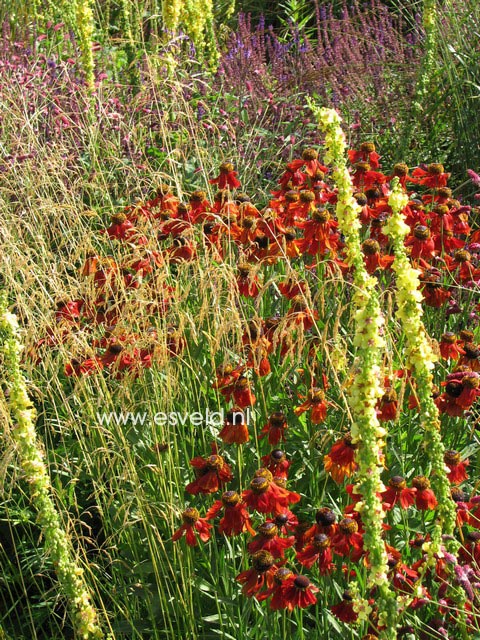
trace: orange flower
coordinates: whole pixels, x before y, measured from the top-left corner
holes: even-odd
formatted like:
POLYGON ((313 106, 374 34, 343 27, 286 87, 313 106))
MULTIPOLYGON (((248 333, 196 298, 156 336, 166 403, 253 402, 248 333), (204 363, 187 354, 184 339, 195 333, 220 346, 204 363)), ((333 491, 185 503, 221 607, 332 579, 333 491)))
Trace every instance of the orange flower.
POLYGON ((356 445, 353 444, 349 433, 341 439, 335 442, 330 451, 324 458, 324 465, 326 472, 330 474, 335 482, 340 483, 347 477, 351 477, 358 467, 355 461, 355 453, 356 445))
POLYGON ((305 402, 294 410, 295 415, 300 415, 311 409, 311 415, 310 417, 312 424, 319 424, 325 421, 327 409, 330 404, 325 398, 325 394, 323 390, 315 386, 309 393, 305 402))

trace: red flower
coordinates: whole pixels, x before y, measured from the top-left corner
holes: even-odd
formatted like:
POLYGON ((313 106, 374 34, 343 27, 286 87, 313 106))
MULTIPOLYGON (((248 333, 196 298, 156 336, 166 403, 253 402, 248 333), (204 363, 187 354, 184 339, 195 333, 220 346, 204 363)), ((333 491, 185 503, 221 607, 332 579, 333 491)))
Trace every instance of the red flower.
POLYGON ((246 571, 242 572, 236 577, 236 581, 240 582, 243 586, 242 590, 243 594, 249 597, 258 596, 261 589, 266 586, 267 589, 273 586, 273 577, 277 569, 274 563, 275 561, 272 555, 267 551, 261 550, 253 555, 251 559, 252 563, 252 568, 246 571))
POLYGON ((377 409, 377 416, 380 421, 395 420, 397 413, 398 408, 397 395, 394 389, 388 388, 385 392, 383 396, 380 400, 377 409))
POLYGON ((281 487, 273 481, 273 475, 266 469, 260 469, 250 484, 250 488, 242 493, 245 504, 261 513, 268 513, 279 514, 288 508, 288 504, 297 503, 300 499, 300 495, 281 487))
POLYGON ((385 510, 391 510, 398 502, 402 509, 406 509, 414 504, 417 490, 414 488, 409 488, 406 486, 406 482, 404 478, 400 476, 394 476, 390 478, 388 488, 381 494, 385 510))
POLYGON ((334 551, 341 556, 350 556, 352 562, 357 562, 363 554, 363 537, 358 531, 358 523, 352 518, 343 518, 338 524, 338 529, 331 539, 331 544, 334 551))
POLYGON ((298 249, 301 253, 315 256, 319 254, 323 256, 329 253, 334 257, 339 245, 339 234, 334 231, 339 224, 332 219, 329 212, 325 209, 316 209, 313 213, 311 219, 303 222, 297 222, 296 226, 304 230, 304 238, 295 241, 298 249))
POLYGON ((197 509, 190 507, 185 510, 182 514, 183 524, 172 536, 172 540, 175 541, 182 537, 185 533, 186 537, 186 541, 189 546, 195 546, 198 544, 196 534, 197 533, 201 541, 205 542, 210 538, 211 534, 212 525, 208 524, 205 518, 201 518, 197 509))
POLYGON ((282 295, 284 295, 287 299, 291 299, 298 295, 304 294, 308 289, 308 284, 304 281, 299 281, 294 278, 290 277, 285 281, 278 284, 278 288, 282 295))
POLYGON ((360 150, 349 150, 348 153, 349 161, 354 164, 360 161, 366 162, 374 169, 380 168, 379 159, 380 157, 378 153, 376 153, 374 144, 370 142, 365 142, 360 145, 360 150))
MULTIPOLYGON (((232 393, 234 400, 239 407, 244 408, 255 405, 256 398, 251 389, 250 382, 245 376, 241 376, 233 385, 232 393)), ((226 396, 228 401, 231 396, 226 396)))
POLYGON ((325 398, 324 390, 317 387, 315 387, 309 391, 306 401, 301 405, 294 409, 294 414, 298 416, 311 409, 311 414, 310 419, 313 424, 320 424, 325 420, 328 407, 330 403, 325 398))
POLYGON ((195 495, 199 493, 207 494, 214 493, 219 490, 220 486, 232 480, 233 475, 229 466, 220 455, 214 454, 207 458, 197 457, 190 461, 190 465, 194 467, 197 477, 194 481, 188 484, 184 489, 189 493, 195 495))
POLYGON ((329 507, 324 507, 317 510, 315 517, 316 523, 305 532, 305 538, 308 542, 316 535, 322 533, 326 534, 331 538, 336 532, 338 528, 337 519, 335 513, 329 507))
POLYGON ((239 273, 237 280, 238 289, 240 294, 245 297, 256 297, 259 293, 259 281, 257 275, 252 274, 253 267, 246 263, 241 263, 238 268, 239 273))
POLYGON ((55 319, 57 322, 61 320, 67 320, 71 322, 75 322, 80 319, 83 306, 84 306, 84 300, 75 300, 73 301, 64 301, 58 302, 56 306, 57 308, 55 315, 55 319))
POLYGON ((239 379, 245 368, 242 364, 236 368, 229 364, 227 365, 220 365, 216 370, 216 380, 212 385, 214 389, 219 389, 222 395, 230 397, 234 387, 235 382, 239 379))
POLYGON ((251 542, 247 546, 249 553, 253 554, 254 553, 261 550, 265 550, 270 552, 274 558, 283 558, 284 556, 285 549, 292 547, 295 542, 295 537, 291 536, 287 538, 282 538, 278 536, 278 528, 274 522, 265 522, 258 527, 258 533, 251 542))
POLYGON ((444 461, 449 470, 448 478, 452 484, 460 484, 469 478, 465 467, 469 465, 469 460, 461 461, 461 457, 459 452, 454 450, 447 450, 444 455, 444 461))
POLYGON ((340 620, 345 623, 352 623, 356 621, 359 615, 353 610, 353 602, 351 596, 347 590, 343 595, 343 600, 339 603, 330 607, 330 611, 340 620))
POLYGON ((318 159, 318 154, 316 150, 312 148, 306 148, 302 154, 302 159, 294 160, 287 165, 287 168, 291 171, 296 171, 305 166, 305 172, 309 177, 318 179, 318 173, 324 174, 328 172, 328 168, 320 163, 318 159))
POLYGON ((271 472, 274 477, 278 477, 287 478, 288 474, 288 469, 291 463, 287 460, 286 455, 282 450, 278 449, 274 449, 271 453, 264 456, 261 459, 262 465, 266 468, 271 472))
POLYGON ((297 517, 288 509, 284 509, 282 512, 276 515, 273 521, 277 526, 279 531, 285 535, 289 532, 296 532, 299 524, 297 517))
POLYGON ((384 270, 390 267, 394 260, 394 256, 388 255, 381 255, 379 243, 375 239, 369 238, 362 243, 362 251, 364 255, 364 261, 366 269, 369 274, 373 274, 378 269, 384 270))
POLYGON ((302 295, 297 295, 291 301, 291 306, 287 314, 287 316, 292 318, 297 325, 302 324, 305 331, 306 330, 310 329, 318 318, 318 312, 314 310, 313 311, 309 309, 308 304, 302 295))
POLYGON ((233 164, 229 162, 225 162, 220 165, 219 170, 219 175, 217 178, 209 180, 209 184, 218 184, 219 189, 223 189, 227 188, 234 189, 239 188, 241 185, 240 181, 236 178, 237 174, 234 170, 233 164))
POLYGON ((355 455, 356 445, 352 443, 352 438, 349 434, 334 443, 329 453, 324 458, 324 465, 326 472, 330 474, 335 482, 339 483, 343 482, 344 478, 352 476, 357 469, 357 465, 355 461, 355 455))
POLYGON ((319 571, 321 575, 329 574, 335 568, 335 564, 333 562, 333 558, 330 539, 326 534, 320 533, 315 535, 310 543, 306 546, 304 550, 297 553, 297 559, 299 563, 309 569, 316 563, 318 564, 319 571))
POLYGON ((259 437, 262 438, 268 436, 268 442, 272 445, 277 445, 281 441, 285 441, 285 429, 287 428, 286 415, 282 412, 275 412, 270 415, 268 422, 263 427, 259 437))
POLYGON ((271 609, 286 609, 290 611, 294 610, 296 607, 301 608, 305 608, 316 603, 317 599, 314 594, 320 590, 313 585, 307 577, 300 575, 292 575, 284 580, 272 599, 271 604, 271 609))
POLYGON ((270 605, 271 608, 275 608, 277 600, 276 595, 281 588, 282 583, 288 578, 294 575, 292 571, 285 567, 280 567, 274 573, 272 582, 271 587, 257 595, 257 599, 260 601, 264 600, 273 595, 270 605), (273 606, 271 605, 273 600, 273 606))
POLYGON ((416 506, 419 510, 428 510, 435 509, 438 503, 436 497, 431 489, 429 480, 424 476, 415 476, 412 481, 412 485, 417 490, 415 498, 416 506))
POLYGON ((65 366, 65 374, 69 377, 74 376, 85 375, 89 375, 97 372, 103 370, 103 365, 101 359, 95 357, 80 361, 73 359, 65 366))
POLYGON ((411 246, 411 257, 415 260, 419 258, 430 259, 434 257, 435 253, 435 240, 431 235, 430 230, 425 225, 417 225, 413 230, 412 235, 408 236, 405 242, 405 246, 411 246))
POLYGON ((218 435, 221 440, 227 444, 243 444, 249 441, 249 437, 248 426, 245 415, 241 409, 237 407, 234 407, 227 412, 223 428, 218 435))
POLYGON ((205 520, 210 520, 215 518, 223 508, 224 514, 219 523, 218 531, 228 536, 234 536, 246 532, 256 535, 251 525, 251 520, 245 505, 236 491, 228 491, 223 493, 221 500, 217 500, 207 512, 205 516, 205 520))
POLYGON ((465 351, 462 349, 458 340, 454 333, 450 332, 442 334, 441 339, 439 344, 441 356, 446 359, 458 360, 459 356, 465 354, 465 351))
POLYGON ((416 183, 432 188, 446 187, 450 173, 445 173, 443 165, 436 163, 432 163, 427 166, 426 170, 419 167, 413 170, 412 175, 416 183))

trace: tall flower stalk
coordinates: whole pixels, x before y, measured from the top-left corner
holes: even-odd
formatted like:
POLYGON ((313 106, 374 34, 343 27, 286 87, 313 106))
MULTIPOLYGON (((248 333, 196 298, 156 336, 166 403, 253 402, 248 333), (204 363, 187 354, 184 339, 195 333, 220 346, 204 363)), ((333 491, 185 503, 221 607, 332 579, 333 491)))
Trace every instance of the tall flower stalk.
MULTIPOLYGON (((368 587, 377 589, 379 617, 382 626, 380 638, 396 639, 397 603, 388 578, 388 560, 382 535, 384 512, 379 495, 385 488, 381 480, 383 465, 386 430, 379 423, 376 411, 377 402, 383 394, 381 361, 385 343, 381 333, 384 322, 377 291, 377 279, 367 273, 362 256, 360 234, 359 206, 354 198, 351 177, 347 167, 345 135, 342 130, 340 117, 333 109, 319 108, 310 102, 310 106, 318 121, 321 129, 325 134, 325 163, 333 165, 333 178, 338 189, 336 213, 340 231, 344 235, 347 254, 346 262, 352 267, 355 289, 353 300, 355 311, 355 330, 354 345, 356 349, 355 374, 349 397, 353 421, 351 431, 353 443, 357 445, 356 459, 358 466, 356 489, 362 497, 356 508, 361 515, 365 530, 364 546, 369 558, 368 587)), ((356 598, 359 618, 368 616, 370 608, 366 602, 356 598)))
POLYGON ((430 80, 435 64, 437 45, 437 0, 424 0, 422 16, 422 22, 425 34, 425 48, 421 66, 420 75, 417 82, 416 93, 416 103, 413 108, 421 109, 421 101, 427 97, 427 91, 430 80))
POLYGON ((77 637, 86 640, 103 638, 103 634, 98 624, 96 614, 90 600, 90 596, 82 575, 83 571, 72 558, 71 542, 63 527, 51 496, 51 483, 43 457, 38 445, 35 427, 36 412, 28 395, 24 378, 20 368, 20 356, 22 346, 18 338, 18 325, 16 316, 8 312, 6 292, 0 292, 0 349, 6 381, 9 386, 8 407, 13 424, 12 435, 17 447, 21 465, 29 488, 31 501, 38 514, 38 522, 45 538, 46 546, 50 551, 55 569, 61 586, 73 612, 73 622, 77 637))
MULTIPOLYGON (((440 549, 442 534, 452 536, 456 521, 456 508, 450 493, 450 486, 444 461, 445 449, 441 438, 439 413, 433 398, 433 370, 436 357, 433 352, 422 319, 423 312, 421 307, 422 295, 420 291, 419 271, 412 267, 407 255, 404 241, 411 228, 404 221, 402 212, 408 202, 408 196, 404 193, 396 178, 392 184, 393 189, 388 202, 393 212, 383 230, 391 239, 395 255, 393 268, 397 278, 397 316, 401 323, 406 340, 406 354, 407 366, 411 371, 416 383, 420 412, 420 420, 424 435, 425 450, 432 472, 432 486, 438 501, 437 513, 438 517, 432 538, 435 552, 440 549)), ((450 546, 455 546, 457 542, 449 542, 450 546)))

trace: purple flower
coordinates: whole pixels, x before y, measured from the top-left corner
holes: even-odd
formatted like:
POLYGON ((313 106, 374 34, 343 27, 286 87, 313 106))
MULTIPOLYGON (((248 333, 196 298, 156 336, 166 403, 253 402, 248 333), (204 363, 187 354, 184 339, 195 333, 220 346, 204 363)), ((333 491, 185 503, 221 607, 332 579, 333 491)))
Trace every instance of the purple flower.
POLYGON ((472 182, 475 186, 480 186, 480 175, 479 175, 472 170, 471 169, 467 169, 467 173, 470 178, 472 182))

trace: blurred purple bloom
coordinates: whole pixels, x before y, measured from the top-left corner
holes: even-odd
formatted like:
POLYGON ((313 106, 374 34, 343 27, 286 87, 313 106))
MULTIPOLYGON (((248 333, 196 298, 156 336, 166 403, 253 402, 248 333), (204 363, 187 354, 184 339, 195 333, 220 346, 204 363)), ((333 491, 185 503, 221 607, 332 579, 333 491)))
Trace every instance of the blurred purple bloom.
POLYGON ((467 173, 471 180, 474 185, 480 187, 480 175, 479 175, 472 170, 471 169, 467 169, 467 173))

